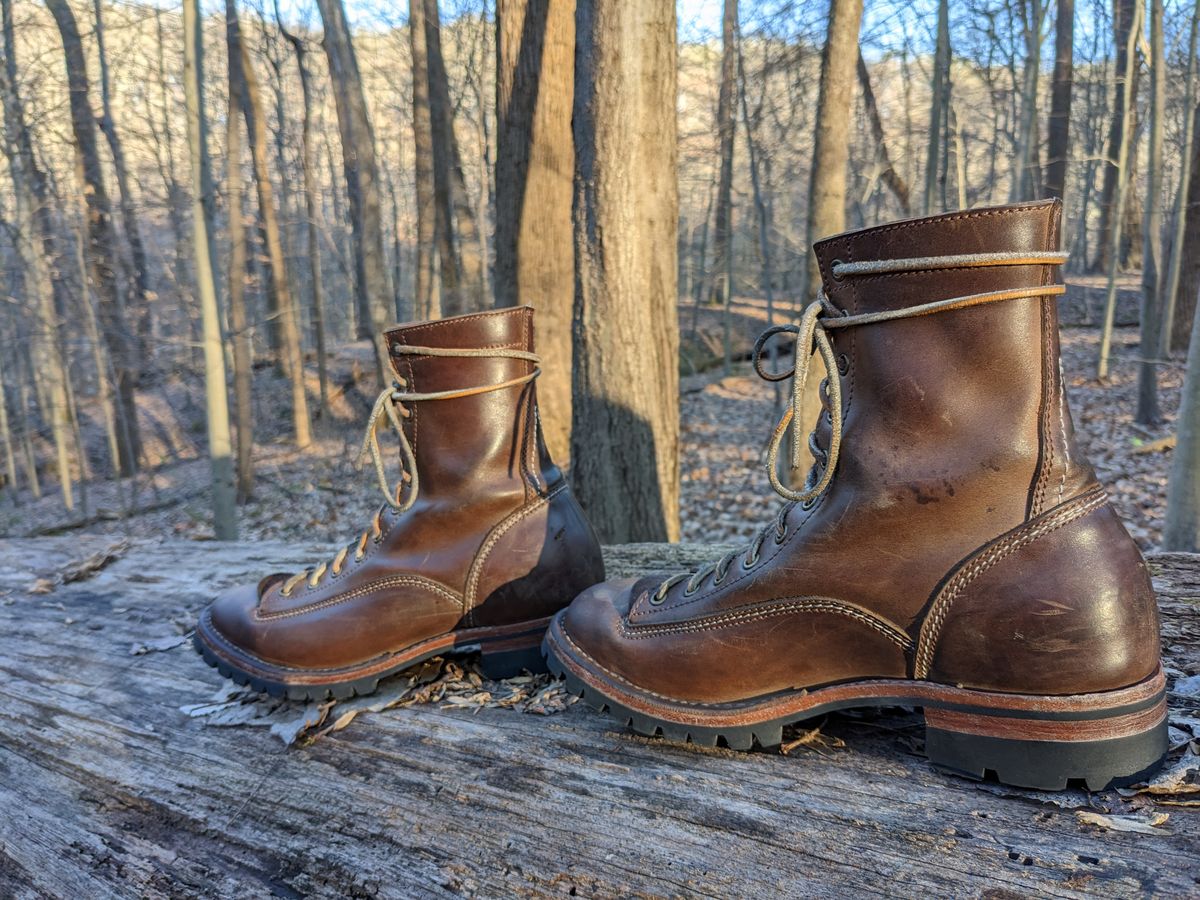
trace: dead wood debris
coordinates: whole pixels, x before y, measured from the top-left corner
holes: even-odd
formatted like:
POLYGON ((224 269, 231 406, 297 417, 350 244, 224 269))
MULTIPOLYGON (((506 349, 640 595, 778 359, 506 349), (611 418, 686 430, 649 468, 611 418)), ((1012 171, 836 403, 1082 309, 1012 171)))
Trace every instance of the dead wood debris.
POLYGON ((417 705, 436 705, 446 709, 468 709, 476 712, 485 708, 511 709, 530 714, 547 716, 562 712, 578 699, 567 692, 564 685, 546 675, 523 675, 501 681, 488 681, 470 666, 439 658, 434 658, 403 674, 386 680, 374 694, 345 700, 305 703, 274 698, 230 683, 208 701, 179 707, 182 713, 213 727, 244 726, 267 727, 288 746, 299 741, 310 744, 329 734, 346 728, 361 714, 417 705))
POLYGON ((1111 831, 1152 835, 1167 835, 1172 833, 1162 827, 1169 818, 1169 814, 1160 812, 1143 815, 1106 815, 1088 810, 1076 811, 1076 817, 1081 824, 1091 825, 1111 831))
POLYGON ((132 542, 126 539, 116 542, 80 560, 73 561, 60 570, 40 575, 27 589, 28 593, 38 595, 51 594, 58 586, 87 580, 122 557, 131 548, 132 542))

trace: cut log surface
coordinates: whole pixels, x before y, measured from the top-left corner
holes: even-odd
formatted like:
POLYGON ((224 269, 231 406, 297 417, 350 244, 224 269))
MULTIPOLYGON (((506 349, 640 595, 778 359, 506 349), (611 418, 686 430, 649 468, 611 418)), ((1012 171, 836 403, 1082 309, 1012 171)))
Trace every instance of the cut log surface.
MULTIPOLYGON (((638 737, 579 702, 547 718, 494 707, 474 711, 419 704, 365 716, 311 744, 286 747, 263 728, 210 727, 179 709, 211 697, 221 681, 185 644, 155 652, 133 653, 183 634, 217 589, 324 558, 329 547, 278 544, 129 543, 100 535, 0 542, 0 897, 325 896, 830 896, 1196 896, 1200 891, 1200 813, 1184 795, 1168 806, 1145 794, 1045 794, 965 781, 937 773, 918 752, 921 733, 910 711, 837 715, 819 723, 824 740, 807 742, 788 753, 707 750, 638 737), (1094 823, 1139 822, 1134 833, 1094 823)), ((1151 558, 1164 616, 1164 654, 1176 679, 1200 672, 1200 557, 1174 554, 1151 558)), ((724 547, 636 545, 608 549, 613 575, 696 566, 724 547)))

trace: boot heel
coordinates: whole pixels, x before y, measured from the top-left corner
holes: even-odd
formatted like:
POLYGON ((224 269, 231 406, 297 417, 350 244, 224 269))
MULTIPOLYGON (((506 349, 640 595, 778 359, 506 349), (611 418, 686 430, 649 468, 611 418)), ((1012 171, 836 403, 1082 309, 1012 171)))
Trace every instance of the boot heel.
MULTIPOLYGON (((991 772, 1000 783, 1027 788, 1059 791, 1075 780, 1093 791, 1136 783, 1158 767, 1168 748, 1165 693, 1133 704, 1088 710, 1066 698, 1042 698, 1053 709, 1022 707, 1021 700, 1037 700, 1016 695, 981 694, 986 698, 1004 698, 1004 706, 926 708, 926 754, 933 765, 947 772, 974 780, 983 780, 991 772)), ((1103 695, 1089 695, 1079 701, 1103 695)))

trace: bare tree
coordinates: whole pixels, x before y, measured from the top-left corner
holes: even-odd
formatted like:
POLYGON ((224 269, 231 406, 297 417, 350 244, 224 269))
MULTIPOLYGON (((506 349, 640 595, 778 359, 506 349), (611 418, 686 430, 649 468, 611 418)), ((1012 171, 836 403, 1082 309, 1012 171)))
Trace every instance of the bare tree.
POLYGON ((497 307, 527 304, 536 307, 539 352, 554 364, 546 367, 537 387, 545 440, 553 456, 561 461, 569 457, 571 417, 571 334, 574 281, 574 249, 562 236, 570 232, 574 159, 571 128, 574 76, 574 3, 569 0, 499 0, 496 9, 497 56, 496 61, 496 161, 495 290, 497 307))
MULTIPOLYGON (((807 259, 801 295, 806 297, 820 284, 820 274, 812 246, 815 241, 844 230, 849 152, 850 123, 858 53, 858 41, 863 5, 862 0, 831 0, 827 37, 822 56, 812 163, 809 184, 809 201, 806 236, 807 259)), ((800 415, 793 420, 792 441, 803 441, 802 432, 815 422, 821 410, 818 379, 811 379, 801 403, 800 415)), ((811 348, 797 348, 797 352, 811 352, 811 348)), ((926 205, 930 203, 928 179, 926 205)))
MULTIPOLYGON (((1108 234, 1108 250, 1102 253, 1107 265, 1107 288, 1097 373, 1099 380, 1107 377, 1111 340, 1116 304, 1116 279, 1120 262, 1120 249, 1124 224, 1123 216, 1115 216, 1110 222, 1111 228, 1108 234)), ((1133 158, 1131 147, 1134 137, 1132 128, 1122 128, 1115 133, 1119 142, 1116 161, 1117 182, 1112 204, 1114 210, 1124 210, 1131 177, 1133 158)), ((1130 26, 1126 34, 1128 43, 1123 54, 1125 69, 1119 75, 1122 84, 1132 86, 1136 64, 1136 43, 1141 34, 1142 7, 1137 3, 1131 12, 1130 26)), ((1133 120, 1133 90, 1119 91, 1118 98, 1127 106, 1117 114, 1124 120, 1133 120)))
POLYGON ((1136 95, 1136 49, 1141 30, 1134 24, 1141 21, 1141 0, 1114 0, 1114 41, 1116 48, 1113 111, 1108 135, 1103 185, 1100 200, 1100 223, 1097 255, 1092 267, 1094 272, 1107 272, 1110 268, 1110 255, 1115 252, 1120 258, 1120 240, 1113 241, 1113 233, 1123 225, 1124 206, 1117 203, 1120 179, 1125 170, 1121 168, 1120 149, 1129 145, 1135 125, 1132 100, 1136 95))
POLYGON ((911 211, 910 190, 906 181, 896 169, 888 150, 885 131, 872 85, 868 68, 860 50, 858 56, 856 69, 865 112, 869 121, 876 148, 880 179, 895 196, 904 215, 908 215, 911 211))
POLYGON ((578 0, 576 19, 575 96, 573 124, 576 161, 574 219, 576 258, 572 481, 578 496, 605 542, 676 540, 679 534, 679 441, 676 229, 678 221, 676 103, 676 21, 674 0, 578 0))
POLYGON ((117 245, 109 199, 105 186, 97 142, 96 120, 91 107, 88 71, 76 20, 67 0, 46 0, 58 28, 63 45, 69 94, 72 129, 79 161, 79 172, 83 187, 85 216, 87 280, 98 301, 104 337, 108 346, 118 402, 118 433, 119 467, 122 475, 131 475, 137 471, 140 443, 135 392, 138 368, 134 345, 124 319, 116 272, 117 245))
MULTIPOLYGON (((1163 543, 1165 550, 1195 552, 1200 551, 1200 321, 1192 324, 1187 367, 1177 422, 1177 440, 1172 460, 1163 543)), ((1200 320, 1200 306, 1196 317, 1200 320)))
POLYGON ((1052 77, 1051 106, 1048 122, 1047 163, 1044 172, 1043 192, 1046 197, 1064 198, 1070 152, 1070 124, 1074 71, 1074 23, 1075 17, 1074 0, 1057 0, 1055 27, 1055 63, 1052 77))
POLYGON ((1158 384, 1156 358, 1159 348, 1163 306, 1160 287, 1160 271, 1162 252, 1163 137, 1166 93, 1166 67, 1163 16, 1163 0, 1149 0, 1150 14, 1150 64, 1151 86, 1149 118, 1149 140, 1147 160, 1147 186, 1143 231, 1145 238, 1143 262, 1140 353, 1141 359, 1138 372, 1138 395, 1135 419, 1140 424, 1156 424, 1161 418, 1158 400, 1158 384))
POLYGON ((724 374, 731 372, 731 352, 732 254, 732 191, 736 126, 738 0, 724 0, 722 26, 722 54, 717 113, 717 126, 719 150, 719 168, 713 236, 713 260, 720 270, 718 277, 714 278, 712 302, 723 305, 723 356, 724 374))
MULTIPOLYGON (((938 177, 941 155, 941 138, 945 129, 947 112, 949 105, 951 58, 949 30, 949 0, 939 0, 935 52, 930 105, 923 213, 928 216, 934 209, 938 185, 938 177)), ((837 0, 832 0, 829 39, 833 37, 832 10, 838 6, 837 0)), ((854 31, 854 39, 857 44, 858 25, 856 20, 854 31)), ((861 20, 861 2, 858 16, 861 20)))
MULTIPOLYGON (((252 497, 254 484, 253 436, 254 426, 252 387, 253 363, 252 334, 246 307, 246 284, 248 277, 248 249, 245 223, 241 100, 238 91, 231 82, 229 86, 226 122, 226 155, 225 196, 227 208, 227 229, 229 244, 228 277, 228 312, 234 374, 235 415, 237 428, 236 501, 243 505, 252 497)), ((235 15, 226 15, 227 47, 236 48, 240 46, 236 29, 238 20, 235 15)), ((240 60, 229 67, 231 77, 239 70, 240 60)), ((207 226, 210 236, 212 230, 210 217, 207 226)), ((201 123, 202 131, 207 131, 206 121, 201 123)), ((211 276, 212 267, 204 276, 211 276)))
POLYGON ((376 156, 374 131, 369 115, 357 60, 345 14, 342 0, 318 0, 324 28, 324 46, 332 82, 342 144, 342 157, 354 239, 356 280, 355 284, 359 313, 359 337, 375 339, 380 377, 385 381, 390 367, 383 335, 388 319, 388 298, 392 296, 384 254, 379 170, 376 156))
MULTIPOLYGON (((433 160, 434 154, 433 131, 429 95, 428 57, 424 21, 424 0, 410 0, 409 36, 412 67, 412 92, 414 151, 414 175, 417 222, 416 249, 417 253, 414 277, 416 314, 420 319, 434 318, 438 313, 434 301, 435 252, 445 226, 439 227, 439 216, 444 215, 437 203, 435 176, 433 160)), ((452 247, 444 247, 441 254, 452 253, 452 247)))
POLYGON ((230 90, 237 96, 246 125, 257 190, 259 214, 269 260, 269 281, 275 316, 279 318, 284 370, 291 384, 293 428, 297 446, 303 448, 311 444, 311 425, 306 395, 298 314, 290 289, 281 230, 268 163, 266 123, 262 108, 257 77, 254 72, 245 43, 241 36, 236 0, 226 0, 230 90))
POLYGON ((0 0, 0 12, 2 16, 4 66, 0 67, 0 99, 4 113, 4 134, 3 147, 12 180, 16 221, 13 237, 21 265, 24 292, 30 296, 36 322, 31 351, 35 361, 35 376, 42 380, 43 415, 51 426, 59 479, 64 505, 69 511, 74 508, 69 444, 72 438, 72 418, 67 396, 67 375, 62 356, 59 320, 48 254, 54 248, 47 211, 42 208, 45 196, 44 177, 36 160, 17 83, 17 67, 13 30, 11 0, 0 0))
POLYGON ((4 485, 8 490, 15 505, 19 505, 19 485, 17 479, 17 463, 8 409, 8 393, 5 382, 3 367, 0 367, 0 446, 3 446, 5 457, 5 478, 4 485))
POLYGON ((432 143, 435 195, 440 233, 438 240, 442 277, 442 313, 448 315, 478 310, 488 305, 484 296, 483 259, 477 221, 468 200, 459 147, 455 131, 453 106, 450 99, 448 79, 441 47, 441 28, 437 0, 424 0, 423 23, 427 58, 428 96, 432 143))
MULTIPOLYGON (((307 250, 309 266, 313 330, 315 334, 321 414, 327 415, 329 399, 327 354, 321 255, 319 236, 319 194, 317 184, 317 150, 313 137, 313 93, 307 57, 307 47, 304 40, 284 27, 276 0, 276 19, 281 32, 293 48, 296 58, 302 93, 301 165, 305 198, 307 250)), ((398 317, 403 319, 408 311, 397 309, 398 317)))
POLYGON ((208 157, 204 105, 203 44, 199 0, 184 0, 185 61, 184 82, 186 95, 187 127, 191 164, 193 231, 196 276, 204 327, 205 386, 215 532, 219 540, 236 540, 237 526, 223 348, 215 284, 212 215, 213 188, 208 157))
POLYGON ((1035 199, 1034 193, 1041 180, 1038 173, 1038 112, 1042 35, 1046 7, 1041 0, 1024 0, 1020 4, 1025 51, 1020 98, 1020 116, 1017 147, 1013 160, 1014 170, 1010 185, 1010 202, 1035 199))
MULTIPOLYGON (((110 79, 103 13, 104 0, 93 0, 95 31, 99 69, 99 81, 102 109, 99 124, 109 146, 116 180, 119 206, 126 239, 130 253, 131 279, 136 295, 127 306, 127 315, 133 310, 138 338, 143 342, 148 335, 149 321, 149 306, 152 296, 149 284, 149 266, 134 205, 124 148, 118 133, 112 109, 110 79)), ((145 348, 140 346, 139 355, 145 357, 145 348)))
MULTIPOLYGON (((1160 332, 1159 354, 1163 356, 1186 345, 1187 328, 1176 328, 1176 310, 1182 294, 1184 308, 1190 310, 1189 301, 1194 304, 1198 286, 1194 276, 1187 290, 1181 281, 1189 233, 1193 235, 1191 242, 1200 241, 1200 217, 1193 219, 1194 214, 1200 213, 1200 197, 1193 198, 1191 185, 1195 151, 1200 144, 1195 133, 1200 126, 1200 119, 1197 115, 1195 88, 1198 43, 1200 39, 1200 0, 1196 0, 1193 6, 1189 35, 1187 71, 1184 90, 1184 112, 1182 128, 1184 140, 1181 156, 1179 180, 1173 213, 1173 229, 1170 247, 1170 263, 1163 288, 1164 302, 1160 332)), ((1190 270, 1195 274, 1200 263, 1195 252, 1198 247, 1192 242, 1190 270)))

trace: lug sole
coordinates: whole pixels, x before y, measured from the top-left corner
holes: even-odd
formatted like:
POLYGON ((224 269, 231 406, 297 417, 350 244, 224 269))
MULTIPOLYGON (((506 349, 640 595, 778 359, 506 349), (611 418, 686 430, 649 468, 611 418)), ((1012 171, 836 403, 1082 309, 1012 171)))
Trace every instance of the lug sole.
POLYGON ((1060 790, 1077 783, 1095 791, 1138 783, 1160 766, 1168 748, 1165 679, 1161 669, 1148 679, 1123 690, 1076 696, 1036 696, 971 690, 911 680, 874 679, 782 693, 731 704, 677 704, 615 680, 574 652, 556 617, 541 646, 551 673, 564 677, 567 689, 598 711, 612 715, 640 735, 711 747, 721 745, 740 751, 781 745, 784 727, 845 708, 908 706, 922 708, 926 724, 925 754, 938 770, 977 781, 993 776, 1004 785, 1043 790, 1060 790))
POLYGON ((338 669, 308 669, 282 666, 249 654, 223 639, 204 615, 193 636, 193 646, 208 665, 236 683, 275 697, 301 701, 320 701, 370 695, 377 690, 381 681, 436 656, 476 657, 479 670, 486 678, 497 680, 515 676, 526 670, 534 675, 548 671, 540 646, 549 618, 494 628, 477 628, 438 635, 397 651, 357 665, 338 669))

